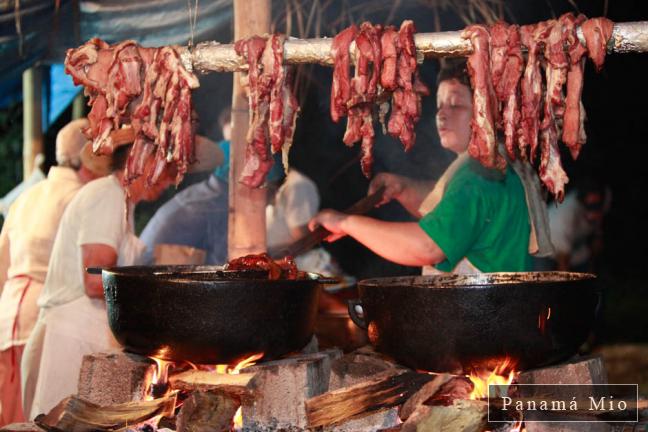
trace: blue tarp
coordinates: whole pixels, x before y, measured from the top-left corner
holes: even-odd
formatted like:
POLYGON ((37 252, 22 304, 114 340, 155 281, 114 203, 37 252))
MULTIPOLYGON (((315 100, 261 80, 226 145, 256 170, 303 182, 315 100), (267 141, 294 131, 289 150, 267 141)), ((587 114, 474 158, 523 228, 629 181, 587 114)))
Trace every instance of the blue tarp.
MULTIPOLYGON (((77 2, 62 0, 57 10, 54 0, 21 0, 17 2, 0 2, 0 109, 22 100, 21 76, 24 70, 37 63, 50 65, 49 74, 44 74, 43 98, 44 102, 43 125, 45 131, 68 106, 80 89, 74 87, 70 78, 64 74, 62 65, 66 49, 78 46, 90 38, 99 37, 111 43, 133 38, 144 46, 185 45, 190 37, 189 15, 186 0, 141 0, 137 2, 123 0, 80 1, 76 10, 77 2)), ((194 31, 194 43, 212 39, 227 40, 231 39, 232 0, 216 0, 198 4, 198 17, 194 31)))

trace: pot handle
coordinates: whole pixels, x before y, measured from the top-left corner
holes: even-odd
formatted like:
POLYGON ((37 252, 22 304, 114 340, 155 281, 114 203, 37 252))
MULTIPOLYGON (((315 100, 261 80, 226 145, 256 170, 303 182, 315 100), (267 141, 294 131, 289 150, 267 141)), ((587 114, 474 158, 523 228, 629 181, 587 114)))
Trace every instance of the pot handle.
POLYGON ((89 274, 96 275, 101 275, 103 270, 102 268, 96 267, 88 267, 84 270, 89 274))
POLYGON ((352 299, 347 301, 348 305, 348 309, 349 315, 352 321, 359 327, 366 330, 367 329, 367 325, 364 319, 364 312, 362 306, 362 301, 359 299, 352 299))
POLYGON ((318 283, 323 284, 337 284, 341 281, 337 278, 324 276, 318 273, 313 272, 309 272, 309 273, 313 279, 314 280, 318 283))

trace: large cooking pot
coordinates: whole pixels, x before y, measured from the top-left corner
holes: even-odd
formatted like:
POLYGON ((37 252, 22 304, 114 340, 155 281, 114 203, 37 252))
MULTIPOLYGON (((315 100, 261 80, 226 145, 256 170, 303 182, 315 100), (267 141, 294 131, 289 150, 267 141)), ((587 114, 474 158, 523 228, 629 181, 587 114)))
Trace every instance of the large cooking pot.
POLYGON ((370 342, 380 351, 393 357, 404 365, 429 371, 467 371, 509 357, 517 362, 517 369, 526 369, 559 362, 575 354, 592 329, 600 294, 594 283, 595 275, 563 272, 531 272, 527 273, 494 273, 478 275, 450 275, 379 278, 360 281, 358 285, 360 300, 349 300, 349 313, 356 324, 367 329, 370 342))
POLYGON ((305 278, 296 280, 268 280, 266 272, 244 271, 223 271, 221 267, 201 266, 132 266, 108 268, 101 270, 110 328, 118 341, 129 351, 175 361, 185 360, 206 364, 231 364, 257 353, 265 353, 265 358, 277 357, 304 347, 312 337, 317 311, 321 280, 318 275, 308 274, 305 278))

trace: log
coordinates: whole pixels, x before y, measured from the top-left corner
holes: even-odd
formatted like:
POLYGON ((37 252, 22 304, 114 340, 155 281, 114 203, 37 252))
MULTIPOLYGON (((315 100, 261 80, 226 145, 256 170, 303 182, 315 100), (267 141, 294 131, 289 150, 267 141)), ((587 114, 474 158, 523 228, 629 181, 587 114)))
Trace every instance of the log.
POLYGON ((157 416, 172 416, 175 408, 177 392, 173 392, 167 396, 149 401, 140 401, 108 406, 100 406, 83 400, 74 395, 63 400, 46 415, 38 416, 34 421, 40 426, 50 430, 54 428, 66 432, 88 432, 100 430, 117 430, 149 420, 157 416))
POLYGON ((465 432, 482 432, 485 428, 487 423, 488 404, 483 401, 457 399, 452 405, 445 406, 441 405, 435 406, 420 405, 402 426, 401 432, 435 432, 442 431, 465 432))
MULTIPOLYGON (((186 47, 178 47, 184 66, 189 70, 193 70, 200 73, 244 71, 247 67, 245 61, 236 55, 233 44, 220 44, 216 42, 205 42, 197 45, 191 52, 186 47)), ((425 57, 452 57, 467 56, 472 53, 472 46, 469 41, 461 37, 461 31, 431 33, 418 33, 414 36, 418 59, 425 57)), ((330 51, 333 38, 319 38, 317 39, 290 39, 285 42, 284 49, 284 63, 289 64, 308 64, 313 63, 330 66, 334 63, 330 51)), ((612 35, 608 44, 608 51, 620 53, 639 52, 648 52, 648 20, 638 22, 615 23, 612 35)), ((353 43, 350 49, 353 60, 355 50, 353 43)), ((578 27, 578 35, 583 43, 582 33, 578 27)), ((236 40, 249 34, 239 36, 235 35, 236 40)), ((257 34, 263 34, 265 30, 258 30, 257 34)))
POLYGON ((329 383, 329 391, 336 390, 363 382, 375 377, 375 375, 387 371, 392 371, 392 374, 401 373, 409 370, 399 365, 392 360, 372 350, 364 347, 345 355, 333 362, 331 369, 331 375, 329 383))
MULTIPOLYGON (((390 359, 376 352, 370 347, 363 347, 353 352, 345 355, 333 362, 329 384, 329 391, 337 390, 371 380, 378 374, 389 371, 393 374, 405 372, 409 370, 400 366, 390 359)), ((373 432, 379 429, 395 426, 398 422, 398 409, 394 407, 389 409, 373 412, 359 418, 350 419, 331 427, 325 427, 323 432, 373 432)))
POLYGON ((0 427, 0 432, 45 432, 45 430, 34 423, 13 423, 0 427))
POLYGON ((406 421, 420 405, 432 397, 449 381, 453 378, 450 374, 441 374, 436 376, 433 380, 427 383, 403 404, 399 412, 399 416, 402 421, 406 421))
POLYGON ((349 419, 356 418, 370 412, 393 407, 401 404, 428 382, 434 379, 434 375, 414 372, 396 373, 392 371, 387 371, 370 380, 350 387, 329 392, 306 401, 306 410, 309 427, 329 426, 341 423, 349 419))
POLYGON ((236 398, 220 393, 195 391, 184 401, 177 418, 176 427, 177 432, 227 432, 231 430, 234 416, 240 405, 240 401, 236 398))
POLYGON ((217 373, 212 371, 190 370, 169 377, 170 388, 185 391, 213 391, 239 398, 247 398, 256 395, 250 381, 255 377, 255 373, 227 374, 217 373))

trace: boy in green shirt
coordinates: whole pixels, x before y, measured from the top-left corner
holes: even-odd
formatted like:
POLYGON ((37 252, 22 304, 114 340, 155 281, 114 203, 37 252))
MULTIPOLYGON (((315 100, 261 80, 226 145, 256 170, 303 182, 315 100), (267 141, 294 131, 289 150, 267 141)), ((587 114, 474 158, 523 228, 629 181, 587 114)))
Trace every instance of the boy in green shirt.
POLYGON ((310 223, 311 230, 319 224, 333 233, 328 240, 333 241, 348 234, 382 257, 402 265, 421 266, 435 265, 439 270, 449 272, 472 272, 525 271, 531 269, 531 258, 528 252, 530 228, 524 190, 520 180, 509 166, 504 173, 484 168, 476 161, 465 155, 471 137, 472 94, 464 63, 455 62, 440 71, 438 79, 436 124, 442 146, 460 156, 435 187, 435 182, 420 181, 389 173, 378 174, 370 184, 369 194, 384 185, 385 189, 383 203, 395 198, 413 215, 421 219, 417 222, 387 222, 359 215, 349 215, 328 209, 319 213, 310 223))

